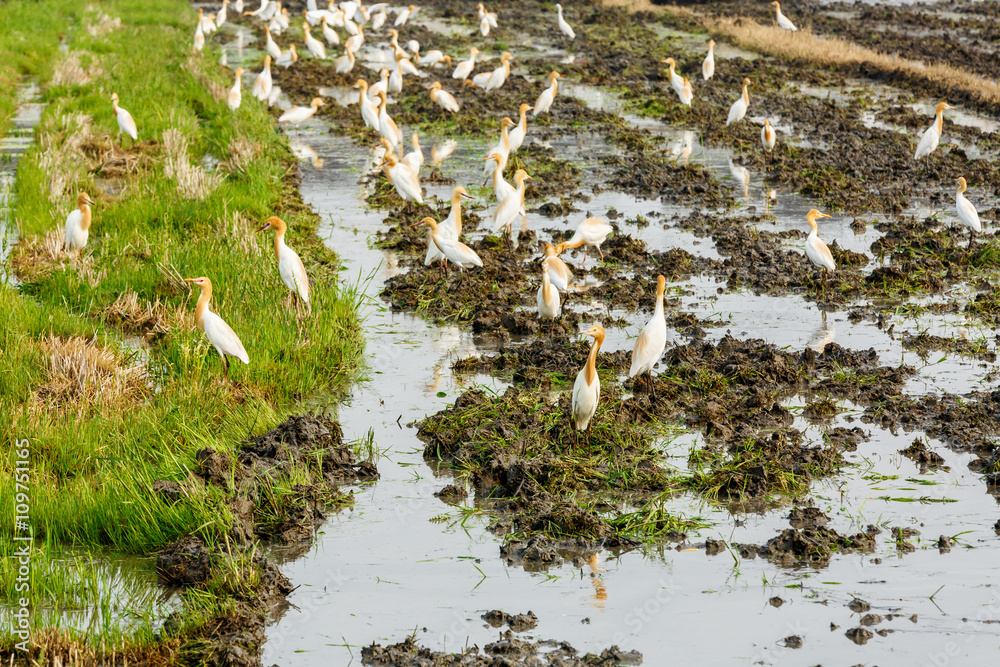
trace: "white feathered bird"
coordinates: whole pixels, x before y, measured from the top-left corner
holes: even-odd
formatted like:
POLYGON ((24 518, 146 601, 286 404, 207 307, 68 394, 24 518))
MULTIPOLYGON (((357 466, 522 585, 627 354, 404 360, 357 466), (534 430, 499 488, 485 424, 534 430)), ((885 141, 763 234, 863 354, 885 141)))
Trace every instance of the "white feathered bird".
POLYGON ((212 295, 212 284, 209 278, 205 277, 184 279, 185 281, 199 285, 202 291, 196 306, 195 316, 197 325, 204 333, 210 344, 214 347, 221 357, 227 378, 229 367, 228 357, 236 358, 245 364, 249 364, 249 357, 240 339, 232 329, 221 317, 210 310, 209 305, 212 295))
POLYGON ((584 368, 578 373, 574 385, 571 404, 572 408, 572 415, 576 429, 582 431, 587 430, 593 417, 596 413, 600 398, 600 381, 596 369, 596 358, 605 337, 605 332, 601 324, 596 324, 582 334, 593 338, 594 340, 584 368))
POLYGON ((272 228, 275 232, 274 241, 274 248, 278 266, 279 275, 283 283, 288 289, 297 314, 301 316, 301 309, 307 314, 311 313, 310 288, 310 282, 303 263, 297 253, 287 245, 284 239, 288 224, 278 217, 270 217, 258 231, 264 231, 272 228))
POLYGON ((740 98, 734 102, 729 111, 726 124, 727 126, 733 123, 738 122, 744 118, 747 112, 749 104, 748 86, 752 84, 749 78, 744 78, 742 86, 742 92, 740 98))
POLYGON ((644 327, 635 342, 631 357, 631 365, 628 376, 632 378, 645 373, 650 375, 650 385, 654 388, 653 392, 655 396, 655 385, 652 380, 652 370, 663 354, 666 344, 667 333, 664 312, 664 301, 665 279, 661 274, 657 279, 656 302, 653 316, 644 327))
POLYGON ((77 199, 77 208, 70 212, 65 223, 65 247, 68 253, 77 253, 87 245, 92 218, 91 207, 94 203, 85 192, 79 192, 77 199))

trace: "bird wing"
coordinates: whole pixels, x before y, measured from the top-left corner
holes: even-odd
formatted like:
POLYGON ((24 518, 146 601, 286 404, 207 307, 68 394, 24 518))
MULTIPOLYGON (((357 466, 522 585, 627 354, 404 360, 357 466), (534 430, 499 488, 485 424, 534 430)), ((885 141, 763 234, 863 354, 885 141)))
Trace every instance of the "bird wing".
POLYGON ((121 130, 130 136, 133 140, 137 140, 137 128, 134 120, 129 112, 119 107, 118 120, 121 130))
POLYGON ((981 225, 978 213, 973 204, 967 199, 967 198, 963 198, 958 202, 957 206, 960 218, 969 226, 979 231, 981 230, 981 225))
POLYGON ((810 259, 815 263, 824 267, 831 271, 835 270, 836 265, 829 247, 820 239, 817 237, 810 243, 807 242, 807 250, 812 252, 810 253, 810 259))
POLYGON ((203 324, 205 333, 210 342, 220 353, 238 358, 245 364, 249 364, 249 357, 240 339, 228 324, 218 315, 207 310, 203 317, 203 324))

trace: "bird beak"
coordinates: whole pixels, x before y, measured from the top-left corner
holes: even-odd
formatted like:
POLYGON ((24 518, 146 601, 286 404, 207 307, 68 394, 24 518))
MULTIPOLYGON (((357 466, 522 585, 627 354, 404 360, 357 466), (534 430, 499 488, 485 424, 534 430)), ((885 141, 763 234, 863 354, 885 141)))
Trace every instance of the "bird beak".
POLYGON ((534 110, 534 107, 533 106, 529 106, 528 108, 527 106, 527 110, 534 110))
POLYGON ((183 280, 186 282, 193 283, 197 283, 197 280, 199 279, 192 278, 188 278, 183 280))
POLYGON ((526 180, 535 180, 530 176, 526 176, 525 179, 526 180))
POLYGON ((460 193, 462 197, 464 197, 471 200, 474 200, 475 198, 467 193, 463 192, 464 193, 460 193))
POLYGON ((269 228, 270 226, 270 222, 266 222, 256 231, 260 232, 265 230, 269 228))
POLYGON ((832 216, 827 214, 820 214, 820 217, 825 218, 832 218, 832 216))
POLYGON ((94 201, 92 200, 88 197, 87 198, 86 196, 85 201, 88 205, 94 205, 94 201))

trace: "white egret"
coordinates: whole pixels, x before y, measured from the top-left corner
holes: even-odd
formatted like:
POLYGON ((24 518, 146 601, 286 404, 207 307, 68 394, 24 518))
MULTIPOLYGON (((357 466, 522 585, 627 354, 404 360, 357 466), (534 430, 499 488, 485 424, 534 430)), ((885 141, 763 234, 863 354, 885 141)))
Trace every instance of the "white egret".
MULTIPOLYGON (((438 225, 438 232, 443 240, 460 241, 462 232, 462 211, 461 207, 463 198, 472 199, 463 186, 456 186, 452 191, 450 212, 448 217, 438 225)), ((428 266, 437 261, 447 261, 446 257, 432 240, 433 232, 429 229, 428 238, 428 245, 424 263, 428 266)))
POLYGON ((655 384, 652 377, 652 370, 665 350, 667 335, 666 323, 664 315, 664 301, 665 279, 661 274, 657 279, 656 301, 653 316, 644 327, 635 342, 631 357, 631 365, 628 377, 633 378, 641 374, 648 374, 650 386, 655 397, 655 384))
POLYGON ((252 88, 253 95, 260 101, 266 101, 269 99, 273 86, 270 68, 271 62, 271 55, 265 55, 264 61, 264 65, 262 70, 255 79, 252 88))
POLYGON ((789 31, 797 31, 796 26, 782 13, 779 1, 775 0, 769 4, 774 5, 776 14, 776 22, 781 29, 789 31))
POLYGON ((125 134, 131 137, 133 141, 137 141, 137 127, 133 118, 129 112, 119 106, 119 96, 115 91, 111 97, 113 110, 120 130, 120 144, 122 139, 121 135, 125 134))
POLYGON ((570 40, 575 39, 575 33, 573 29, 565 19, 563 15, 563 9, 561 4, 557 3, 556 5, 557 11, 557 24, 561 33, 570 40))
POLYGON ((703 77, 706 81, 710 79, 714 76, 715 68, 715 60, 714 53, 715 41, 711 38, 709 41, 709 48, 708 53, 703 63, 702 68, 703 77))
POLYGON ((683 86, 683 77, 675 71, 676 61, 671 56, 660 62, 664 64, 668 64, 669 68, 669 77, 671 86, 678 95, 680 94, 683 86))
POLYGON ((587 248, 592 247, 597 249, 603 262, 603 252, 600 247, 614 230, 605 218, 591 217, 581 222, 570 240, 560 245, 568 249, 574 249, 584 246, 584 254, 581 266, 585 263, 587 256, 587 248))
POLYGON ((533 115, 535 118, 544 113, 548 113, 553 103, 558 91, 558 79, 563 76, 557 71, 554 71, 549 74, 548 79, 550 85, 540 94, 535 103, 533 109, 533 115))
POLYGON ((278 119, 278 124, 294 124, 296 127, 310 118, 317 112, 319 107, 326 105, 321 98, 315 96, 308 107, 295 106, 284 112, 278 119))
POLYGON ((67 253, 75 254, 82 250, 87 244, 89 236, 89 231, 92 221, 91 207, 94 203, 86 192, 80 192, 76 200, 77 206, 68 216, 65 223, 65 246, 67 253))
POLYGON ((401 198, 405 201, 416 201, 419 205, 423 203, 421 187, 418 176, 409 165, 398 161, 394 155, 390 154, 385 156, 385 163, 388 178, 401 198))
POLYGON ((325 15, 321 20, 322 29, 322 33, 328 45, 332 46, 340 44, 339 36, 329 25, 328 19, 325 15))
POLYGON ((452 78, 462 80, 468 78, 475 66, 476 56, 480 53, 479 49, 475 47, 470 47, 470 56, 468 60, 459 62, 453 73, 452 78))
POLYGON ((773 128, 769 123, 769 119, 765 119, 760 135, 763 148, 768 154, 772 153, 776 143, 776 134, 773 128))
POLYGON ((972 245, 973 233, 982 233, 982 227, 977 210, 964 194, 967 189, 966 179, 960 176, 957 180, 958 187, 956 194, 956 208, 957 214, 962 224, 970 230, 970 246, 972 245))
POLYGON ((426 217, 414 226, 425 226, 430 228, 432 241, 445 257, 449 261, 463 269, 483 266, 482 260, 471 248, 457 240, 446 239, 441 236, 437 222, 432 218, 426 217))
POLYGON ((914 157, 914 159, 919 159, 926 156, 935 150, 939 143, 943 130, 943 112, 954 108, 943 102, 937 105, 935 115, 935 119, 931 126, 924 132, 918 144, 914 157))
POLYGON ((301 312, 304 308, 306 314, 311 314, 310 283, 306 270, 298 254, 286 244, 284 239, 288 224, 278 217, 270 217, 258 231, 264 231, 272 228, 275 232, 274 241, 274 248, 281 280, 291 293, 290 297, 295 308, 297 316, 301 316, 301 312))
POLYGON ((460 107, 455 98, 449 92, 442 90, 441 82, 434 82, 430 89, 430 99, 446 111, 454 113, 458 111, 460 107))
POLYGON ((573 275, 571 269, 561 259, 559 255, 565 248, 561 243, 558 247, 547 243, 545 245, 545 256, 548 260, 549 274, 552 284, 561 291, 567 291, 573 279, 573 275))
POLYGON ((212 284, 209 278, 203 277, 186 279, 184 281, 199 285, 202 291, 196 306, 195 316, 197 325, 204 333, 210 344, 214 347, 221 357, 227 379, 228 378, 229 364, 227 357, 232 356, 245 364, 249 364, 249 357, 241 341, 229 325, 219 316, 210 310, 209 304, 212 296, 212 284))
POLYGON ((823 283, 825 288, 828 273, 835 271, 836 265, 829 247, 818 236, 817 218, 830 218, 831 216, 822 213, 815 209, 811 209, 807 215, 807 220, 811 228, 811 231, 807 238, 805 246, 805 251, 808 258, 815 266, 824 270, 824 274, 823 283))
POLYGON ((582 431, 588 430, 591 421, 596 412, 600 397, 600 382, 596 369, 596 358, 605 337, 605 332, 601 324, 596 324, 581 334, 594 338, 585 366, 578 374, 575 381, 572 396, 572 415, 576 429, 582 431))
POLYGON ((747 112, 749 103, 748 86, 752 84, 749 78, 744 78, 742 86, 742 92, 740 98, 734 102, 729 111, 726 124, 727 126, 733 123, 738 122, 744 118, 747 112))
POLYGON ((559 292, 551 283, 549 270, 550 260, 546 258, 541 262, 542 270, 542 283, 537 292, 537 307, 539 319, 543 320, 548 319, 553 321, 558 318, 561 312, 561 302, 559 292))
POLYGON ((241 76, 245 71, 242 67, 238 67, 235 71, 235 81, 227 96, 227 103, 230 109, 234 111, 240 107, 242 99, 241 84, 241 76))
POLYGON ((418 133, 414 132, 411 136, 411 144, 412 150, 399 160, 410 166, 413 171, 419 175, 419 168, 424 164, 424 159, 421 146, 420 146, 418 133))
POLYGON ((527 122, 527 112, 534 108, 526 103, 522 103, 519 108, 519 120, 517 125, 509 131, 510 155, 517 151, 523 143, 526 136, 527 122))

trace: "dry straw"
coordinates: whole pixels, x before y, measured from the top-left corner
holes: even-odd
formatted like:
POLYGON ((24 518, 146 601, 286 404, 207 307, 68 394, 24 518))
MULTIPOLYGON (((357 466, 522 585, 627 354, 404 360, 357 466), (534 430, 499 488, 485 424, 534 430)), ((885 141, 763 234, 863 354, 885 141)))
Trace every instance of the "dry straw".
POLYGON ((943 98, 952 94, 990 107, 1000 106, 1000 85, 957 67, 941 63, 926 64, 916 61, 875 51, 836 37, 818 37, 806 28, 792 33, 770 25, 762 25, 747 17, 708 16, 686 7, 653 5, 649 0, 602 0, 606 6, 625 7, 632 11, 668 12, 696 21, 716 36, 723 36, 739 47, 773 56, 799 61, 838 66, 865 66, 868 71, 874 69, 888 76, 905 78, 915 83, 927 85, 943 98))

